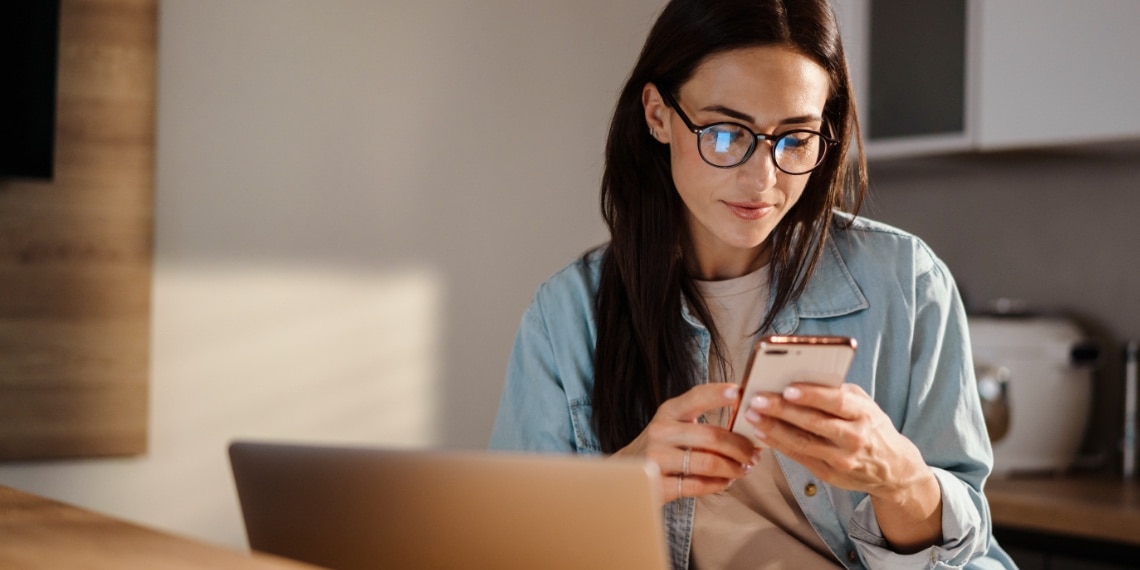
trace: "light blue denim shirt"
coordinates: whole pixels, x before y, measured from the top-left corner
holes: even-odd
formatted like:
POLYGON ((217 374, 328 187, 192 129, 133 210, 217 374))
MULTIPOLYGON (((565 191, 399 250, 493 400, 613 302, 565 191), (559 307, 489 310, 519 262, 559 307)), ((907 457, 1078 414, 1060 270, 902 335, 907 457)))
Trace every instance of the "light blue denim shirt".
MULTIPOLYGON (((893 553, 882 535, 868 495, 824 484, 804 467, 782 455, 775 454, 803 512, 841 564, 848 568, 1010 568, 1016 566, 992 539, 990 514, 981 489, 993 462, 976 389, 965 313, 955 284, 947 268, 920 239, 886 225, 858 217, 848 229, 842 224, 852 218, 839 214, 816 271, 802 295, 779 313, 772 326, 776 334, 843 335, 857 338, 858 350, 846 380, 863 388, 889 416, 896 429, 916 444, 941 485, 943 542, 916 554, 893 553)), ((601 454, 590 418, 596 326, 593 310, 603 252, 597 251, 567 267, 542 285, 523 317, 511 358, 491 442, 492 449, 601 454)), ((664 506, 674 568, 688 568, 695 500, 687 497, 664 506)), ((707 378, 710 334, 686 309, 684 315, 698 344, 695 355, 707 378)))

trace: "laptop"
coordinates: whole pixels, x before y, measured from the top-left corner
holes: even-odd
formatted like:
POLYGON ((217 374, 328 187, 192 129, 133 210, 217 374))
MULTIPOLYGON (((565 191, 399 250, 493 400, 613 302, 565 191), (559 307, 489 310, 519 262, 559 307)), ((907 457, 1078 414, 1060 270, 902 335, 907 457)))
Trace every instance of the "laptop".
POLYGON ((390 568, 516 568, 575 569, 587 568, 668 569, 657 469, 648 462, 567 455, 530 455, 494 452, 397 449, 296 444, 259 441, 235 441, 229 447, 230 462, 251 549, 338 570, 390 568))

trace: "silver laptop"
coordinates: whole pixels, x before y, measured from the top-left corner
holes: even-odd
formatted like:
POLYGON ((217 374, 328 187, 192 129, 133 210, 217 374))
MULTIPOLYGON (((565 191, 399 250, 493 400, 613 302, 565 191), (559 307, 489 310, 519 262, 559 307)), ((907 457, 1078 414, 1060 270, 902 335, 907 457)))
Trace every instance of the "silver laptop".
POLYGON ((384 449, 238 441, 229 445, 230 460, 251 549, 334 569, 421 568, 577 568, 664 569, 668 567, 656 469, 646 462, 557 455, 526 455, 494 452, 384 449))

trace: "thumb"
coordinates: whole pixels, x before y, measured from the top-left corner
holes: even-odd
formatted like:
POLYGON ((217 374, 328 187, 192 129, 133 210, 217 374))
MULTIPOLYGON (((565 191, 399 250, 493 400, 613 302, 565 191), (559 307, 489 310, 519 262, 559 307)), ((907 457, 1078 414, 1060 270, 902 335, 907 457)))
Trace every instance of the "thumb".
POLYGON ((721 408, 734 406, 738 404, 740 396, 740 387, 732 383, 709 383, 696 386, 682 394, 665 402, 660 408, 660 412, 667 418, 683 422, 694 422, 707 412, 721 408))

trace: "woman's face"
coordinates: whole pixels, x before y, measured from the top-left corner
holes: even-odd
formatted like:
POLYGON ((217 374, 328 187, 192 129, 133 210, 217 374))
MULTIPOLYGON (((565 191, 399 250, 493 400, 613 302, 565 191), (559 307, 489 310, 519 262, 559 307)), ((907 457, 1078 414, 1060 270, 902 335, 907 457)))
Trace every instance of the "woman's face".
MULTIPOLYGON (((677 113, 663 101, 655 85, 646 85, 643 94, 646 118, 658 141, 670 145, 672 176, 686 209, 692 250, 687 252, 690 269, 698 279, 725 279, 743 275, 764 265, 770 254, 765 246, 771 233, 800 197, 811 174, 789 175, 773 166, 770 142, 762 139, 746 162, 734 168, 717 168, 705 162, 698 152, 697 135, 691 132, 677 113)), ((826 70, 805 56, 784 46, 745 48, 716 55, 701 63, 690 80, 675 93, 678 105, 697 127, 727 121, 743 124, 758 134, 778 134, 796 128, 821 130, 823 109, 829 93, 829 79, 826 70)))

